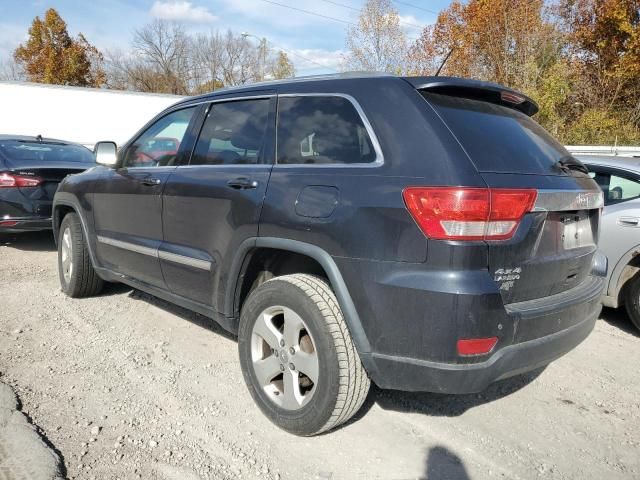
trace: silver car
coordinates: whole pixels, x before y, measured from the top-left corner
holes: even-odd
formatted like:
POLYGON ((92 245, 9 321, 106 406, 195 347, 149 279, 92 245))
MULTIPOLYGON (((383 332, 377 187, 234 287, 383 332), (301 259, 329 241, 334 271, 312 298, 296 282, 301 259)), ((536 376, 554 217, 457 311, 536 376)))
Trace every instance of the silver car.
POLYGON ((579 160, 589 169, 591 175, 604 191, 605 205, 601 222, 599 247, 608 258, 609 265, 608 274, 608 284, 603 301, 604 306, 616 308, 624 305, 632 322, 640 330, 640 158, 605 156, 578 156, 579 160))

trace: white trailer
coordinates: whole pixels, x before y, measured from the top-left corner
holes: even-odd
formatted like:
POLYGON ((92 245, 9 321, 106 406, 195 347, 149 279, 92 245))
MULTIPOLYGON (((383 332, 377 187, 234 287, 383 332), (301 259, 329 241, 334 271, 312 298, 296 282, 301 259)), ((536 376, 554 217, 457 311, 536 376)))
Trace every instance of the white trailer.
POLYGON ((79 143, 92 148, 95 143, 101 140, 111 140, 120 145, 125 142, 156 114, 184 97, 174 95, 152 94, 89 88, 47 85, 23 82, 0 82, 0 134, 42 136, 79 143))
POLYGON ((591 146, 587 145, 577 146, 565 146, 572 154, 579 155, 607 155, 627 157, 640 157, 640 147, 634 146, 591 146))

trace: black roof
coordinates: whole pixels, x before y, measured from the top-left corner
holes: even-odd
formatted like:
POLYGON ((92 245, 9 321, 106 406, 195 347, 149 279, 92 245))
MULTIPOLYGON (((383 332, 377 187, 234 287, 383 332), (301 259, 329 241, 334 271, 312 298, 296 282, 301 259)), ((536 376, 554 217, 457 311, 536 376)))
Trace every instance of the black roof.
POLYGON ((403 81, 407 82, 417 89, 472 97, 508 106, 531 116, 538 111, 538 106, 533 100, 519 92, 495 83, 456 77, 427 76, 401 77, 386 73, 374 72, 350 72, 346 73, 300 77, 287 79, 254 83, 240 86, 228 87, 194 97, 188 97, 177 104, 187 103, 220 95, 237 94, 268 90, 281 91, 292 89, 298 86, 312 87, 316 86, 325 90, 334 86, 338 87, 341 82, 366 81, 374 81, 382 79, 403 81), (514 94, 523 100, 519 103, 512 103, 505 101, 502 97, 502 92, 514 94))

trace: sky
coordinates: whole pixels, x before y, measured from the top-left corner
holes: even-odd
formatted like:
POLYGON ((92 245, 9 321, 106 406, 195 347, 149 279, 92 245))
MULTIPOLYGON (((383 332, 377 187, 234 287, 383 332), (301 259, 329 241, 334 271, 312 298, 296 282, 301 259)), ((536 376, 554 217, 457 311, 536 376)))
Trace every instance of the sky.
MULTIPOLYGON (((0 0, 0 61, 8 59, 17 45, 26 39, 29 26, 35 16, 42 16, 48 8, 54 7, 67 23, 71 34, 83 33, 89 41, 101 50, 127 49, 134 30, 155 19, 180 21, 191 32, 204 32, 230 29, 266 38, 274 49, 284 49, 295 64, 298 75, 307 75, 338 72, 345 49, 345 35, 350 23, 357 22, 358 10, 366 0, 48 0, 0 0)), ((450 0, 400 0, 392 2, 399 13, 402 26, 410 40, 419 37, 422 27, 435 21, 436 13, 448 5, 450 0)))

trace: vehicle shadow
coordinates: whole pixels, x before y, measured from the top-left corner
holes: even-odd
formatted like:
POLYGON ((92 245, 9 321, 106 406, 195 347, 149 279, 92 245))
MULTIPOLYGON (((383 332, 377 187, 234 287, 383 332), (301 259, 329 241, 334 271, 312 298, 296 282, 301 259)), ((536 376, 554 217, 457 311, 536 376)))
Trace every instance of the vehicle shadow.
POLYGON ((460 457, 444 446, 436 446, 429 449, 425 467, 425 475, 418 480, 470 480, 470 477, 460 457))
POLYGON ((640 330, 637 329, 630 320, 624 307, 615 309, 604 307, 601 314, 600 318, 607 323, 629 334, 640 337, 640 330))
POLYGON ((53 252, 57 250, 54 240, 53 235, 51 231, 39 231, 37 232, 11 233, 0 233, 0 247, 7 247, 30 252, 53 252))
POLYGON ((451 417, 460 416, 470 409, 499 400, 516 392, 533 382, 545 370, 546 366, 530 372, 493 383, 485 390, 479 393, 471 394, 458 394, 454 395, 425 392, 409 392, 390 390, 385 390, 373 385, 363 406, 357 414, 349 423, 357 421, 361 418, 376 404, 385 410, 409 413, 419 413, 430 416, 438 416, 451 417))
POLYGON ((211 332, 222 336, 230 340, 237 341, 237 337, 223 328, 216 322, 210 318, 148 294, 139 290, 120 284, 110 284, 105 288, 108 295, 109 290, 113 290, 111 294, 121 293, 129 291, 128 297, 137 300, 142 301, 161 309, 191 323, 211 332))

